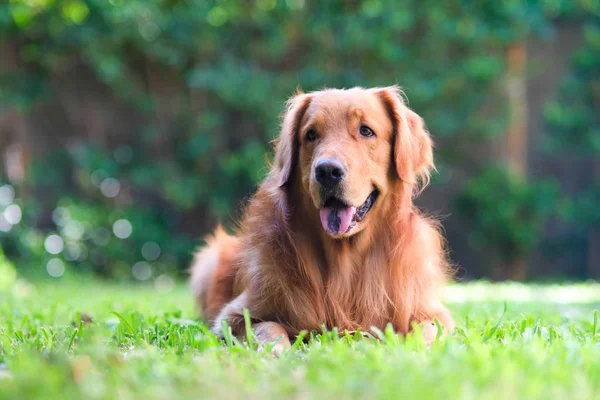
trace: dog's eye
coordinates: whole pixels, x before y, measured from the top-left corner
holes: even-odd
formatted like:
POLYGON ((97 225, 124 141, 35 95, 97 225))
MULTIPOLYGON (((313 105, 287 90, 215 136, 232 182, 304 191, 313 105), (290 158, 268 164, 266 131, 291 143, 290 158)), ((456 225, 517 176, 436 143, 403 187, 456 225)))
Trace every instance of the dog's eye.
POLYGON ((310 142, 311 142, 317 139, 318 136, 316 131, 313 128, 306 133, 306 140, 310 142))
POLYGON ((360 128, 360 134, 364 137, 375 137, 375 134, 373 130, 367 126, 363 125, 360 128))

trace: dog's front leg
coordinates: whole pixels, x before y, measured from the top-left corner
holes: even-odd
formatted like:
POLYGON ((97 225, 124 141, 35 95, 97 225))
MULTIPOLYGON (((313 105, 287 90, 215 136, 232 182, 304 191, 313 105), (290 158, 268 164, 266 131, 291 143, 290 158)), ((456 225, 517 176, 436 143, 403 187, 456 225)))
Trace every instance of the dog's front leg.
POLYGON ((261 322, 253 324, 253 328, 256 338, 259 343, 259 349, 263 349, 264 345, 272 343, 274 344, 271 352, 276 357, 280 356, 283 352, 291 347, 291 344, 288 333, 281 324, 274 322, 261 322))
MULTIPOLYGON (((222 331, 223 321, 226 321, 230 328, 233 335, 239 338, 243 338, 247 335, 243 309, 247 307, 247 292, 244 292, 224 307, 215 320, 213 324, 212 332, 222 338, 224 334, 222 331)), ((271 353, 276 356, 281 355, 283 351, 291 347, 291 345, 288 333, 282 325, 276 322, 266 321, 252 323, 252 327, 259 345, 259 349, 263 349, 266 344, 275 343, 271 353)))

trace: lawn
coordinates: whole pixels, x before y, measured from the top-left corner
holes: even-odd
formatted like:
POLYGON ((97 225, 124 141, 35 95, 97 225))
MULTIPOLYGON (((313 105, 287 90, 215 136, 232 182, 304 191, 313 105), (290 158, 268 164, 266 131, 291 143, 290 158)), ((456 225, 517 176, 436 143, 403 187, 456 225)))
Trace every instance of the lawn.
POLYGON ((83 282, 19 284, 9 293, 0 294, 0 399, 154 399, 319 398, 514 399, 520 398, 535 399, 600 399, 600 324, 596 310, 600 308, 600 284, 542 286, 478 283, 451 286, 447 294, 448 304, 455 316, 458 327, 453 335, 441 338, 429 349, 416 335, 403 339, 389 332, 381 333, 381 340, 338 337, 333 333, 311 338, 308 344, 300 344, 278 359, 252 349, 229 340, 224 344, 211 335, 195 316, 191 300, 184 285, 155 287, 83 282))

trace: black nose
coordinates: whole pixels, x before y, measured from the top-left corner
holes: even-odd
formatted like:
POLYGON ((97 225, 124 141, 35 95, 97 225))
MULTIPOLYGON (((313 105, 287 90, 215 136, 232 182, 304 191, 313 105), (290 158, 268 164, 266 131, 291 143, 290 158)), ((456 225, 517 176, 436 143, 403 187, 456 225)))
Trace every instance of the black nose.
POLYGON ((346 174, 346 169, 344 165, 339 161, 332 158, 328 158, 318 162, 315 169, 315 175, 316 179, 323 187, 327 188, 331 188, 335 186, 341 182, 344 178, 346 174))

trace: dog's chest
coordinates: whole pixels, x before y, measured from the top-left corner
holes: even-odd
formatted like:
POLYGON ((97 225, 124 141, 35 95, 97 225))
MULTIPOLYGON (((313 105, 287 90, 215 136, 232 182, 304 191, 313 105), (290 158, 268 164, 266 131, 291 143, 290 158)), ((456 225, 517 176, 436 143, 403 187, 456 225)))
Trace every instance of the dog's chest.
POLYGON ((357 279, 352 282, 329 282, 320 291, 311 293, 309 297, 312 303, 309 313, 303 313, 295 318, 301 330, 320 330, 324 327, 329 330, 335 327, 341 331, 345 330, 352 331, 359 329, 367 331, 374 327, 384 330, 388 323, 393 323, 393 307, 385 284, 379 284, 368 279, 357 279))

